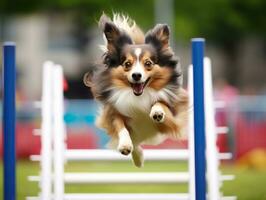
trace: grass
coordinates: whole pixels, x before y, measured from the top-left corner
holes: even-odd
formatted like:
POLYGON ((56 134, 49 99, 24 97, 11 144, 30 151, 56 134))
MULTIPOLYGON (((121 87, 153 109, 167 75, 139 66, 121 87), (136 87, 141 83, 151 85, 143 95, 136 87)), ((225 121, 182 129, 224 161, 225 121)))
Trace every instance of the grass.
MULTIPOLYGON (((265 187, 266 179, 266 171, 257 171, 249 169, 242 169, 229 165, 223 165, 222 170, 225 174, 236 174, 236 180, 225 182, 222 188, 224 195, 237 195, 239 200, 266 200, 266 191, 265 187)), ((180 162, 146 162, 144 168, 140 169, 135 168, 131 163, 118 162, 112 163, 108 162, 95 162, 89 163, 68 163, 65 168, 67 172, 160 172, 158 171, 165 172, 184 171, 188 169, 186 163, 180 162)), ((166 193, 187 192, 187 184, 177 184, 155 185, 151 184, 135 185, 107 185, 66 185, 66 192, 73 193, 147 193, 166 193)), ((39 164, 27 161, 19 161, 17 166, 17 194, 18 200, 23 200, 27 196, 34 196, 38 194, 38 184, 33 182, 27 182, 27 175, 38 175, 39 168, 39 164)), ((0 192, 2 195, 2 185, 0 186, 0 192)), ((0 168, 2 171, 2 162, 0 168)))

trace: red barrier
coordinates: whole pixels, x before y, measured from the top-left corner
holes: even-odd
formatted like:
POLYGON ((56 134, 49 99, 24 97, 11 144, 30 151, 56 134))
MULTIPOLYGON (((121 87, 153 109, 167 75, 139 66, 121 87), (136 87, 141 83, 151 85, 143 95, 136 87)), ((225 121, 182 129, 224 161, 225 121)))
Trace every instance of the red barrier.
POLYGON ((253 121, 251 122, 247 120, 243 117, 239 117, 236 121, 235 128, 234 132, 235 130, 236 154, 236 158, 239 158, 246 153, 254 149, 259 148, 266 149, 266 122, 264 121, 257 121, 259 122, 253 121))
MULTIPOLYGON (((235 154, 236 160, 244 154, 256 148, 262 148, 266 149, 266 122, 262 121, 252 121, 246 120, 243 116, 239 116, 234 125, 233 133, 235 136, 235 154)), ((33 129, 36 127, 36 124, 24 123, 17 123, 17 141, 16 145, 17 151, 17 158, 27 158, 31 155, 40 153, 40 137, 32 134, 33 129)), ((91 149, 96 148, 101 148, 98 144, 98 137, 93 130, 86 127, 86 128, 77 130, 76 128, 70 129, 70 127, 67 131, 67 145, 69 149, 87 148, 91 149)), ((187 148, 187 141, 185 140, 174 141, 169 139, 157 146, 151 145, 145 145, 145 148, 165 148, 169 149, 176 148, 187 148)), ((217 145, 222 152, 227 150, 228 142, 226 135, 219 135, 217 145)), ((0 157, 2 157, 2 137, 0 137, 0 157)))
MULTIPOLYGON (((35 127, 36 127, 35 124, 23 123, 18 123, 16 129, 16 146, 17 158, 29 158, 30 155, 35 155, 40 153, 41 142, 40 141, 40 136, 34 136, 32 133, 35 127)), ((70 130, 67 135, 67 147, 71 149, 80 148, 89 148, 93 149, 98 147, 98 141, 96 136, 93 131, 87 128, 87 129, 82 132, 74 132, 70 130)), ((2 150, 2 134, 1 132, 0 143, 0 157, 2 158, 3 153, 2 150)))

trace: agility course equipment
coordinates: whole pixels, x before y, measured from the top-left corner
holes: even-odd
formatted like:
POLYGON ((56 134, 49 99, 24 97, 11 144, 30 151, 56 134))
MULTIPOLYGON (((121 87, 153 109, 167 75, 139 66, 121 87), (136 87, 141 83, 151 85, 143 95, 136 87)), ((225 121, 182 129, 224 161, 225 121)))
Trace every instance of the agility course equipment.
POLYGON ((64 173, 64 166, 65 162, 78 161, 128 161, 130 158, 121 155, 115 151, 109 150, 67 150, 65 143, 65 134, 63 118, 63 88, 62 84, 63 74, 61 66, 48 62, 44 63, 44 69, 42 107, 43 123, 41 132, 42 148, 41 155, 34 155, 30 158, 35 161, 40 161, 42 170, 40 176, 30 176, 28 180, 40 182, 41 188, 39 197, 28 197, 29 200, 37 199, 76 200, 118 200, 149 199, 166 200, 191 199, 202 200, 206 199, 206 178, 208 181, 208 199, 214 200, 223 199, 234 199, 234 197, 223 197, 220 193, 220 188, 222 181, 234 179, 231 175, 221 175, 218 168, 220 159, 229 159, 232 155, 228 153, 219 154, 215 144, 217 132, 222 131, 226 132, 226 127, 215 127, 214 114, 214 108, 212 96, 211 65, 209 58, 203 59, 204 39, 194 39, 192 42, 192 56, 194 69, 190 65, 189 72, 189 79, 190 105, 192 106, 194 101, 194 112, 191 110, 189 132, 189 145, 188 150, 144 150, 145 160, 187 160, 189 164, 189 171, 171 173, 167 172, 153 173, 64 173), (189 183, 189 194, 64 194, 64 188, 65 184, 109 184, 129 184, 136 183, 140 184, 147 183, 158 184, 169 183, 189 183), (205 163, 205 133, 206 131, 206 149, 207 163, 205 163), (206 164, 208 168, 206 176, 206 164), (208 127, 205 131, 205 124, 208 127))
MULTIPOLYGON (((63 116, 64 115, 63 96, 63 72, 62 67, 51 62, 45 62, 43 69, 43 92, 41 104, 42 116, 42 124, 40 133, 42 146, 41 151, 41 155, 35 155, 31 156, 32 160, 40 162, 41 169, 39 176, 30 176, 28 180, 39 182, 40 192, 37 197, 27 197, 28 200, 137 200, 189 200, 204 200, 235 199, 235 197, 223 197, 220 191, 222 181, 231 180, 235 177, 231 175, 222 175, 219 170, 219 160, 232 158, 230 153, 218 153, 216 145, 217 132, 227 132, 227 127, 216 127, 214 117, 214 107, 212 93, 211 68, 209 58, 203 61, 204 53, 204 39, 192 39, 192 48, 193 68, 189 66, 189 85, 190 101, 190 106, 194 106, 190 113, 188 141, 188 150, 145 150, 144 155, 146 160, 170 160, 168 161, 184 160, 188 161, 188 172, 183 172, 137 173, 65 173, 64 168, 65 162, 84 161, 128 161, 130 157, 124 157, 115 151, 109 150, 71 150, 67 149, 65 144, 66 134, 63 116), (151 183, 157 184, 168 183, 188 183, 189 188, 188 193, 182 194, 73 194, 65 193, 65 184, 99 184, 110 183, 114 184, 151 183), (208 194, 205 190, 208 185, 208 194)), ((10 193, 14 198, 9 198, 5 196, 4 200, 15 199, 15 189, 8 183, 5 188, 12 189, 10 193)), ((11 148, 14 152, 14 138, 10 138, 11 142, 6 143, 5 148, 11 148)), ((10 173, 5 180, 15 176, 15 169, 11 168, 10 173)), ((15 127, 14 119, 13 123, 6 125, 12 129, 15 127)), ((15 166, 15 158, 12 165, 15 166)), ((8 72, 14 81, 16 77, 12 77, 8 72)), ((8 103, 7 99, 3 99, 8 103)), ((15 181, 11 184, 15 185, 15 181)), ((214 106, 221 106, 221 104, 214 106)))
POLYGON ((11 42, 5 42, 3 48, 3 78, 4 82, 3 93, 3 149, 3 157, 4 169, 3 167, 4 174, 3 187, 4 185, 3 191, 4 191, 3 195, 4 200, 16 200, 16 173, 15 136, 15 121, 16 117, 15 102, 15 82, 16 78, 15 53, 15 43, 11 42))

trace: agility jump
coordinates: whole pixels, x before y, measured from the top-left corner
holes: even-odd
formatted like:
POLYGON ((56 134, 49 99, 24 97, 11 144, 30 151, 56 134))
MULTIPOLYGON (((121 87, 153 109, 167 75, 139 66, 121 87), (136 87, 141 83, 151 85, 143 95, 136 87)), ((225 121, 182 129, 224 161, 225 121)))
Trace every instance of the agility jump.
MULTIPOLYGON (((202 200, 235 199, 235 197, 222 197, 220 190, 221 183, 225 180, 232 180, 234 176, 228 175, 221 175, 219 168, 219 160, 232 158, 230 153, 218 153, 216 145, 217 132, 226 132, 226 127, 216 127, 214 117, 214 106, 212 92, 211 67, 209 58, 204 59, 204 39, 197 39, 192 39, 192 65, 194 66, 189 68, 189 83, 190 105, 194 107, 190 115, 188 140, 189 144, 187 150, 145 150, 144 155, 146 160, 188 160, 188 172, 142 173, 64 173, 64 167, 65 161, 92 161, 107 160, 118 161, 122 160, 127 161, 129 157, 124 157, 111 150, 67 150, 65 143, 66 134, 63 116, 64 112, 63 103, 63 71, 61 66, 48 62, 44 63, 43 84, 43 93, 41 105, 42 113, 41 142, 42 144, 41 155, 32 155, 31 160, 40 161, 41 167, 40 176, 30 176, 29 180, 39 182, 40 188, 39 196, 35 197, 28 197, 27 200, 80 200, 145 200, 173 200, 190 199, 202 200), (184 194, 66 194, 64 190, 64 185, 69 183, 76 184, 99 184, 110 183, 117 184, 121 183, 125 184, 138 183, 188 183, 189 187, 188 193, 184 194), (208 186, 208 195, 206 191, 208 186)), ((15 60, 15 45, 7 42, 4 46, 4 116, 3 120, 4 130, 4 200, 16 200, 15 170, 15 60)))

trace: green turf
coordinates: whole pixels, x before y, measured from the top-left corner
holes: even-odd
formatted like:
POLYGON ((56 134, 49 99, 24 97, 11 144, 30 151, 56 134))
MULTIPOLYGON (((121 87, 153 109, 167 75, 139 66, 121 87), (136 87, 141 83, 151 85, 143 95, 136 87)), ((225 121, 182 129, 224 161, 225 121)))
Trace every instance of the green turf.
MULTIPOLYGON (((239 200, 266 200, 266 171, 242 170, 230 165, 223 165, 222 171, 227 174, 235 174, 237 178, 233 181, 229 181, 224 183, 222 190, 225 195, 237 195, 239 200)), ((99 162, 87 163, 68 163, 66 166, 66 172, 165 172, 184 171, 188 169, 186 163, 180 162, 146 162, 144 168, 140 169, 136 168, 130 163, 119 162, 114 163, 106 162, 99 162)), ((78 185, 80 186, 72 185, 68 185, 66 188, 66 192, 77 193, 85 193, 89 192, 94 193, 125 193, 129 192, 134 193, 144 192, 157 193, 187 192, 187 184, 176 185, 178 184, 156 185, 146 184, 144 185, 78 185)), ((27 181, 27 175, 38 175, 39 165, 40 164, 27 161, 19 161, 17 169, 17 182, 18 200, 22 200, 27 196, 37 195, 38 191, 38 187, 37 183, 32 183, 27 181)), ((0 193, 2 194, 2 181, 1 183, 0 193)), ((2 162, 0 168, 2 171, 2 162)))

